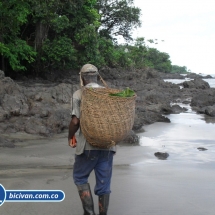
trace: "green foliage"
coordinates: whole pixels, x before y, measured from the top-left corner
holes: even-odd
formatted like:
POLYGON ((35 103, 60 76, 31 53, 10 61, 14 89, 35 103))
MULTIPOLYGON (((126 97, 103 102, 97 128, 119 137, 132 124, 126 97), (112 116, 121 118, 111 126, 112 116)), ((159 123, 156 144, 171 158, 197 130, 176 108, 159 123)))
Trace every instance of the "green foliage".
POLYGON ((33 63, 35 61, 36 53, 33 49, 33 48, 27 45, 25 41, 18 39, 12 43, 4 44, 0 43, 0 51, 3 56, 8 59, 9 63, 11 67, 14 71, 26 70, 26 66, 24 66, 26 63, 29 64, 33 63))
POLYGON ((147 67, 154 68, 159 71, 166 72, 170 72, 171 70, 171 62, 167 53, 160 52, 156 49, 154 48, 150 48, 145 45, 145 41, 144 38, 137 38, 134 43, 133 45, 128 45, 114 46, 114 47, 111 51, 112 55, 116 61, 116 65, 119 66, 124 67, 143 68, 147 67))
POLYGON ((149 48, 146 54, 146 58, 149 63, 151 63, 152 67, 157 70, 163 72, 170 72, 171 70, 171 61, 169 59, 170 56, 167 53, 161 52, 154 48, 149 48))
POLYGON ((0 52, 2 56, 6 56, 9 52, 9 48, 4 44, 0 42, 0 52))
MULTIPOLYGON (((90 63, 94 64, 98 67, 107 66, 111 67, 142 68, 149 67, 157 69, 158 71, 171 72, 187 71, 186 67, 182 67, 172 66, 168 54, 161 52, 154 48, 146 47, 144 38, 138 38, 133 42, 131 36, 132 30, 140 26, 140 14, 141 10, 133 5, 133 0, 40 0, 1 0, 0 3, 0 60, 2 62, 2 69, 9 68, 16 72, 25 70, 29 73, 33 71, 38 75, 50 69, 61 69, 80 68, 83 64, 90 63), (123 37, 130 44, 119 45, 117 42, 117 36, 123 37)), ((151 43, 155 43, 154 40, 147 40, 151 43)))
POLYGON ((61 37, 57 38, 52 41, 48 40, 48 39, 44 42, 43 47, 43 54, 41 58, 44 63, 44 66, 54 68, 60 68, 58 67, 65 68, 70 68, 76 65, 76 51, 72 45, 72 40, 66 37, 61 37))
POLYGON ((100 35, 109 39, 113 39, 117 36, 121 36, 125 39, 128 40, 132 40, 131 35, 132 29, 136 28, 141 26, 140 17, 140 8, 134 7, 133 4, 133 0, 98 0, 97 3, 97 8, 101 17, 100 22, 101 22, 101 26, 99 30, 100 35))
POLYGON ((143 68, 148 67, 157 69, 159 71, 166 72, 170 72, 171 68, 171 62, 167 53, 160 52, 156 49, 154 48, 150 48, 145 45, 145 41, 144 38, 137 38, 134 43, 133 45, 114 45, 112 41, 109 39, 104 38, 100 38, 100 47, 99 45, 101 55, 103 58, 106 65, 113 67, 123 67, 130 68, 128 67, 137 68, 143 68))
POLYGON ((18 0, 1 0, 0 5, 0 20, 1 18, 0 27, 0 39, 6 41, 11 38, 14 39, 20 31, 20 26, 25 23, 27 22, 27 17, 30 13, 30 8, 28 3, 24 1, 18 0))
POLYGON ((121 67, 128 68, 132 66, 132 62, 130 58, 129 59, 129 55, 125 46, 116 46, 115 48, 115 52, 113 53, 115 58, 116 64, 115 63, 116 67, 121 67))
POLYGON ((32 63, 35 59, 36 54, 28 44, 20 38, 20 32, 21 26, 27 22, 27 18, 30 13, 30 8, 28 3, 24 1, 18 0, 2 0, 0 3, 0 20, 1 18, 0 27, 0 51, 3 58, 7 60, 11 68, 16 71, 25 70, 27 65, 32 63))
POLYGON ((183 74, 184 73, 188 73, 187 67, 186 66, 182 66, 172 65, 171 72, 172 73, 179 73, 183 74))
POLYGON ((114 45, 111 39, 107 39, 103 37, 99 39, 99 43, 100 59, 102 65, 107 65, 110 67, 128 67, 130 66, 127 54, 125 51, 125 50, 124 46, 116 45, 114 45))
POLYGON ((27 0, 29 3, 31 7, 31 13, 34 24, 35 23, 42 20, 43 23, 49 23, 59 15, 58 12, 59 11, 61 10, 63 1, 59 0, 50 0, 46 1, 42 0, 27 0))
POLYGON ((133 46, 128 46, 129 54, 129 60, 130 58, 132 62, 132 66, 136 68, 143 68, 147 66, 151 66, 147 63, 147 59, 145 58, 147 51, 147 46, 146 48, 144 38, 137 38, 133 46))
POLYGON ((114 50, 114 46, 112 40, 104 38, 105 37, 100 37, 98 41, 99 45, 100 63, 101 64, 100 66, 108 65, 113 66, 115 64, 114 61, 114 55, 113 57, 114 50))
POLYGON ((83 64, 88 63, 99 65, 103 64, 102 61, 101 57, 99 55, 99 51, 98 49, 99 45, 98 38, 98 34, 96 30, 100 25, 99 21, 100 17, 96 9, 95 8, 96 0, 85 0, 83 4, 79 6, 79 10, 74 10, 73 9, 72 14, 69 15, 70 23, 70 32, 67 33, 67 35, 70 35, 74 45, 74 47, 77 51, 77 62, 76 67, 81 67, 83 64))
POLYGON ((69 24, 69 20, 67 16, 63 15, 64 16, 58 16, 51 20, 51 24, 53 28, 53 29, 56 33, 60 33, 61 32, 65 29, 69 27, 70 23, 69 24))
POLYGON ((135 95, 135 92, 128 87, 124 90, 122 91, 121 91, 118 93, 112 93, 108 94, 111 96, 124 97, 131 97, 135 95))

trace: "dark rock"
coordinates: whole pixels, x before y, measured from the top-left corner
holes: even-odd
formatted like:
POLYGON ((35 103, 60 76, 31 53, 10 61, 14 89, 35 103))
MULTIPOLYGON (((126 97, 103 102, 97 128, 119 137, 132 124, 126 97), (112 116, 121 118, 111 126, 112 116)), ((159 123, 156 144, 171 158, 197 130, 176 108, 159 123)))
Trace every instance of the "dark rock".
POLYGON ((209 150, 203 147, 198 147, 197 149, 200 151, 204 151, 209 150))
POLYGON ((10 118, 10 114, 7 110, 6 112, 0 105, 0 122, 4 122, 6 119, 10 118))
POLYGON ((157 152, 153 154, 159 159, 162 160, 166 160, 169 156, 169 154, 165 152, 157 152))
POLYGON ((7 120, 7 127, 5 127, 4 132, 7 133, 15 133, 21 131, 19 132, 24 132, 25 130, 25 126, 28 121, 28 117, 18 116, 15 116, 11 117, 11 118, 7 120))
POLYGON ((159 78, 160 77, 158 72, 154 70, 148 70, 146 74, 146 79, 157 78, 159 78))
POLYGON ((138 117, 137 113, 135 116, 134 123, 132 130, 137 131, 141 129, 143 127, 144 123, 144 119, 139 117, 138 117))
POLYGON ((191 101, 186 100, 186 101, 181 102, 184 104, 190 104, 191 101))
POLYGON ((205 114, 205 107, 202 108, 198 107, 194 107, 191 109, 195 111, 199 114, 205 114))
POLYGON ((188 73, 186 77, 192 79, 197 79, 195 78, 201 79, 206 77, 204 76, 199 74, 193 73, 189 73, 189 75, 188 73))
POLYGON ((199 78, 197 78, 195 79, 190 81, 186 81, 182 83, 184 88, 189 88, 204 89, 209 89, 210 87, 209 83, 199 78))
POLYGON ((51 105, 45 102, 44 103, 40 102, 35 101, 37 102, 32 102, 30 106, 29 114, 34 116, 41 117, 41 118, 48 117, 53 110, 53 107, 49 106, 51 105))
POLYGON ((59 133, 63 131, 64 129, 68 129, 69 124, 70 120, 70 109, 59 109, 61 110, 57 110, 47 119, 46 123, 46 126, 54 133, 59 133))
POLYGON ((161 110, 159 109, 153 110, 153 107, 148 108, 150 109, 146 108, 139 108, 138 111, 136 111, 134 123, 133 128, 134 131, 137 131, 141 129, 143 125, 146 125, 151 124, 155 122, 168 122, 169 124, 170 120, 168 118, 161 114, 161 110), (159 112, 156 112, 157 111, 159 112))
POLYGON ((202 108, 207 106, 211 106, 215 105, 215 90, 213 89, 208 89, 210 90, 206 90, 196 91, 191 101, 191 106, 194 107, 194 106, 197 107, 202 108))
POLYGON ((184 112, 188 111, 187 110, 187 109, 183 107, 183 108, 178 105, 173 105, 171 109, 172 111, 172 113, 176 114, 184 112))
POLYGON ((30 119, 29 117, 25 124, 25 132, 31 134, 37 134, 41 135, 48 136, 50 132, 48 128, 48 127, 45 126, 45 122, 42 120, 44 119, 32 117, 30 119))
MULTIPOLYGON (((47 80, 36 79, 20 80, 16 82, 0 73, 0 131, 7 133, 12 133, 20 131, 33 134, 48 135, 61 132, 67 128, 70 120, 71 98, 73 92, 80 88, 78 72, 72 72, 64 73, 58 70, 52 78, 52 71, 46 76, 47 80), (49 80, 55 80, 54 83, 49 80)), ((140 131, 144 125, 151 124, 155 122, 171 122, 167 117, 168 114, 183 112, 187 110, 178 106, 172 106, 169 104, 173 101, 183 102, 192 100, 191 103, 193 110, 198 110, 209 115, 214 116, 213 107, 215 104, 215 89, 209 89, 203 80, 194 80, 188 88, 180 89, 178 85, 163 81, 164 78, 171 74, 161 73, 149 68, 145 69, 131 69, 129 70, 117 68, 110 69, 105 67, 100 70, 101 75, 110 88, 124 89, 128 86, 137 93, 135 119, 133 127, 133 131, 140 131)), ((125 141, 132 144, 138 139, 134 134, 129 134, 125 141)), ((184 78, 184 76, 172 74, 177 78, 184 78)))
POLYGON ((125 145, 123 144, 135 145, 139 145, 139 136, 138 135, 133 132, 135 131, 130 131, 130 132, 126 138, 118 144, 122 144, 125 145))
POLYGON ((215 105, 211 106, 209 106, 205 108, 205 114, 209 115, 207 116, 215 117, 215 105))
POLYGON ((12 116, 27 115, 29 110, 28 103, 27 99, 23 92, 22 88, 11 79, 8 77, 5 78, 0 80, 0 106, 1 104, 0 113, 0 121, 5 120, 10 117, 12 116))
POLYGON ((207 75, 202 77, 205 79, 209 79, 214 78, 210 75, 207 75))
POLYGON ((215 117, 212 117, 205 115, 205 118, 204 119, 206 123, 208 123, 215 124, 215 117))

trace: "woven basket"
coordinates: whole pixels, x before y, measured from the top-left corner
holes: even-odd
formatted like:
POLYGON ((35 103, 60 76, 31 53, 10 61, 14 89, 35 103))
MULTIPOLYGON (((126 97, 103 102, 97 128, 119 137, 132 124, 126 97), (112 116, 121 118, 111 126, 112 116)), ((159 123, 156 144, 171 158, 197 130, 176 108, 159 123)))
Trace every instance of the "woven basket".
POLYGON ((117 93, 121 91, 121 90, 106 88, 85 88, 83 91, 81 103, 81 112, 80 123, 81 129, 88 143, 96 147, 103 148, 108 148, 116 144, 124 139, 132 128, 133 127, 135 110, 135 103, 136 95, 131 97, 126 97, 110 96, 109 93, 117 93))

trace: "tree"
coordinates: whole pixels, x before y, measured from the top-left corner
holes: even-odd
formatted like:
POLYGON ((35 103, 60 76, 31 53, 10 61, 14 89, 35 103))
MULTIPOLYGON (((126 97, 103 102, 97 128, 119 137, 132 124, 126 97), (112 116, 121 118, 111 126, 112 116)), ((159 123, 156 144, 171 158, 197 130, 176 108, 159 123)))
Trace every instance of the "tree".
MULTIPOLYGON (((0 3, 0 46, 1 60, 2 64, 1 69, 6 70, 4 65, 8 65, 8 69, 17 72, 25 70, 30 73, 34 72, 34 75, 41 75, 48 70, 63 70, 73 68, 80 68, 83 64, 88 63, 96 64, 99 67, 105 66, 114 67, 125 67, 142 68, 149 67, 154 68, 160 71, 171 72, 171 62, 167 53, 163 53, 154 48, 146 47, 144 38, 138 38, 131 44, 131 35, 132 29, 140 26, 140 9, 133 6, 133 0, 24 0, 2 0, 0 3), (123 45, 119 45, 116 41, 117 36, 121 36, 130 43, 123 45)), ((147 40, 153 44, 157 39, 154 40, 147 40)))
POLYGON ((128 57, 131 62, 131 66, 135 68, 143 68, 147 66, 149 66, 146 61, 146 60, 145 56, 147 52, 147 48, 145 44, 145 40, 142 36, 141 38, 136 38, 136 39, 133 45, 127 45, 128 53, 128 57))
POLYGON ((134 7, 133 4, 133 0, 98 0, 97 3, 97 8, 99 13, 101 17, 100 19, 101 25, 98 31, 100 35, 105 37, 109 39, 114 39, 118 36, 122 36, 125 40, 132 40, 131 33, 132 29, 136 28, 141 26, 140 17, 140 8, 134 7))

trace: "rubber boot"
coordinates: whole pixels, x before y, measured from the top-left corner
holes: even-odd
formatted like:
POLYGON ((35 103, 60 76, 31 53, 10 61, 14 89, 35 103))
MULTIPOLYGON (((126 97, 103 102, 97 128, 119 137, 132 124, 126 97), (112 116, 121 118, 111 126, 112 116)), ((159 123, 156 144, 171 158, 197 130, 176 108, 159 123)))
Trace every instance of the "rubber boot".
POLYGON ((77 185, 78 190, 80 198, 82 202, 82 204, 84 211, 84 215, 96 215, 94 211, 94 205, 92 196, 90 188, 90 186, 87 182, 87 184, 77 185))
POLYGON ((99 215, 107 215, 108 208, 109 204, 109 198, 110 194, 105 194, 101 196, 99 196, 99 215))

